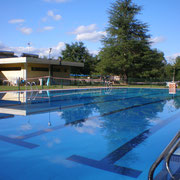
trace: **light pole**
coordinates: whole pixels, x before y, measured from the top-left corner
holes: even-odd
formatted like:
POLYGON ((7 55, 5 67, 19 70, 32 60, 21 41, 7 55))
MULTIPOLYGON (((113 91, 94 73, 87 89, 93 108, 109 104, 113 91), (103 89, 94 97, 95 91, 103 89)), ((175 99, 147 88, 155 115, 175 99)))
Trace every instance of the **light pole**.
POLYGON ((28 54, 30 51, 30 47, 31 43, 29 41, 28 43, 28 54))
MULTIPOLYGON (((49 61, 49 84, 50 86, 51 84, 51 65, 49 61)), ((50 54, 52 50, 52 48, 49 48, 49 59, 50 61, 50 54)))
POLYGON ((173 78, 173 83, 175 80, 175 65, 174 65, 173 78))
POLYGON ((50 54, 52 50, 52 48, 49 48, 49 60, 50 58, 50 54))

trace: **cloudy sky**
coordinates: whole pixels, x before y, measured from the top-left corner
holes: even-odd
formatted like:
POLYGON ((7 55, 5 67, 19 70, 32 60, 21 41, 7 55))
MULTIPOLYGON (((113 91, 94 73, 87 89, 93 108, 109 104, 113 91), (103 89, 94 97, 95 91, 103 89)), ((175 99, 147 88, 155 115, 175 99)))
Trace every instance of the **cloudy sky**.
MULTIPOLYGON (((41 55, 48 55, 49 48, 52 48, 52 53, 54 56, 58 56, 66 43, 71 43, 77 41, 83 41, 90 52, 96 54, 102 46, 100 40, 106 33, 105 29, 108 25, 108 9, 114 0, 33 0, 29 1, 25 0, 1 0, 0 13, 0 22, 1 26, 0 37, 0 50, 10 50, 19 55, 23 52, 37 53, 41 55)), ((167 59, 170 60, 180 54, 180 34, 179 36, 180 29, 180 25, 179 21, 180 17, 179 9, 180 5, 180 0, 134 0, 134 2, 143 7, 143 11, 138 17, 142 22, 146 22, 149 26, 149 32, 151 35, 151 39, 153 42, 152 47, 164 52, 167 59)))

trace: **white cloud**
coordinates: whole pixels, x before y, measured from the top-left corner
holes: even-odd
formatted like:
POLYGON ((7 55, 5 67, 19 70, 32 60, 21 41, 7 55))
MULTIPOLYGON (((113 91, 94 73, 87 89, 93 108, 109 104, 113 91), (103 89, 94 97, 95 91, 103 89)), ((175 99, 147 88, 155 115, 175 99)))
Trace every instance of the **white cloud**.
MULTIPOLYGON (((38 54, 40 57, 47 56, 48 58, 49 54, 49 49, 50 47, 46 48, 37 48, 32 46, 28 47, 29 46, 23 47, 24 46, 20 47, 9 47, 4 44, 1 41, 0 44, 0 50, 5 51, 11 51, 15 52, 15 54, 19 56, 23 53, 25 53, 38 54)), ((56 45, 51 47, 52 49, 51 56, 52 57, 56 58, 60 55, 61 51, 65 48, 65 44, 64 42, 60 42, 56 45)))
POLYGON ((17 24, 25 22, 25 20, 23 19, 11 19, 13 20, 9 20, 8 23, 13 24, 17 24))
POLYGON ((0 50, 6 50, 8 47, 4 44, 1 42, 0 43, 0 50))
POLYGON ((53 17, 54 16, 54 12, 51 10, 50 9, 47 13, 47 15, 53 17))
POLYGON ((46 17, 45 17, 41 19, 43 20, 41 21, 45 22, 49 19, 46 17))
POLYGON ((78 27, 79 28, 76 28, 74 32, 71 33, 74 34, 79 34, 92 32, 96 30, 97 29, 96 24, 90 24, 92 25, 84 26, 83 25, 78 27))
POLYGON ((56 139, 53 139, 47 143, 47 146, 50 148, 54 147, 53 146, 61 143, 61 140, 58 138, 54 138, 56 139))
POLYGON ((49 2, 60 3, 68 2, 70 0, 44 0, 45 2, 49 2))
POLYGON ((99 50, 92 50, 91 49, 90 54, 94 55, 98 55, 99 54, 99 50))
POLYGON ((32 128, 33 127, 29 124, 25 124, 21 126, 20 125, 20 129, 24 131, 31 130, 32 128))
POLYGON ((31 34, 33 30, 31 29, 33 28, 23 27, 18 29, 18 30, 22 32, 22 33, 27 35, 31 34))
POLYGON ((108 34, 104 31, 97 31, 96 28, 97 30, 96 24, 90 24, 92 25, 85 26, 81 25, 83 26, 80 26, 77 28, 72 32, 70 33, 72 34, 76 34, 76 38, 75 39, 79 41, 83 41, 83 40, 96 42, 100 40, 102 37, 107 35, 108 34))
POLYGON ((101 128, 101 124, 99 120, 97 119, 93 119, 95 120, 87 121, 84 122, 82 127, 75 127, 75 130, 79 132, 80 133, 87 133, 93 135, 95 134, 96 129, 101 128))
MULTIPOLYGON (((53 14, 55 13, 51 10, 50 9, 47 13, 48 16, 53 18, 53 19, 57 21, 61 19, 62 17, 62 16, 58 14, 53 14)), ((42 18, 46 21, 48 19, 42 18)))
POLYGON ((180 56, 180 53, 176 53, 170 56, 167 56, 166 58, 168 62, 168 63, 172 64, 176 63, 175 62, 176 57, 180 56))
POLYGON ((45 31, 49 31, 54 29, 54 27, 52 26, 46 26, 41 30, 45 31))
POLYGON ((57 15, 59 14, 53 16, 54 20, 58 21, 59 20, 62 18, 61 15, 57 15))
POLYGON ((44 156, 43 159, 45 159, 47 162, 47 160, 52 164, 57 164, 64 167, 71 168, 78 166, 77 164, 72 162, 73 161, 67 161, 65 158, 58 155, 53 155, 52 153, 52 156, 44 156))
POLYGON ((77 34, 76 39, 76 40, 80 41, 84 41, 83 40, 96 42, 102 39, 103 36, 106 36, 107 33, 102 31, 92 31, 94 32, 87 33, 77 34))
POLYGON ((159 36, 161 37, 150 38, 149 41, 150 41, 152 45, 163 42, 166 40, 165 37, 159 36))

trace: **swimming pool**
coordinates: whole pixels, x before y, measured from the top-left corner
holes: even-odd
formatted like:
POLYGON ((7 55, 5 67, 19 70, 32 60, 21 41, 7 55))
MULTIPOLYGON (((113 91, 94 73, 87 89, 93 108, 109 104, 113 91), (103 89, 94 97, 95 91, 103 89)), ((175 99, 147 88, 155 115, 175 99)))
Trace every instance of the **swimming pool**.
POLYGON ((148 171, 152 164, 179 130, 180 118, 180 90, 174 95, 170 95, 168 89, 149 89, 127 88, 119 89, 93 89, 58 91, 22 92, 0 93, 0 180, 30 180, 34 179, 51 180, 116 180, 147 179, 148 171))

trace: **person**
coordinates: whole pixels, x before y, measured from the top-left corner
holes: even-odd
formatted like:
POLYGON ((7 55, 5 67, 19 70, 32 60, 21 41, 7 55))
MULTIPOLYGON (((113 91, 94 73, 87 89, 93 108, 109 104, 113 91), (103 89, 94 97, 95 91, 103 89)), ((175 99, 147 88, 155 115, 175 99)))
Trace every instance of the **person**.
POLYGON ((25 81, 22 77, 20 83, 23 84, 25 83, 25 81))

